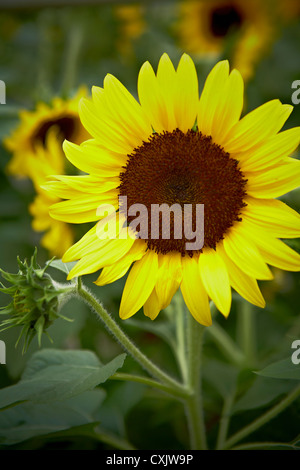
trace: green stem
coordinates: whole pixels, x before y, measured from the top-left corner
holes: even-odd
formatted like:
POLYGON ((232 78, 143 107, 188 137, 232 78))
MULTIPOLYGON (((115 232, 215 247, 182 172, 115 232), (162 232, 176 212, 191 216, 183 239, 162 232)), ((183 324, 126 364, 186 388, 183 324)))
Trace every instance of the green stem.
POLYGON ((241 350, 219 324, 216 321, 207 329, 212 338, 222 353, 235 365, 239 367, 244 364, 245 360, 245 356, 241 350))
POLYGON ((300 396, 300 386, 298 386, 288 395, 279 403, 272 408, 260 417, 255 420, 244 428, 239 431, 230 438, 225 444, 224 449, 232 448, 235 444, 267 423, 275 417, 290 405, 294 400, 300 396))
POLYGON ((176 337, 177 341, 175 350, 174 350, 180 370, 182 378, 184 383, 187 383, 188 379, 188 374, 186 360, 185 328, 185 324, 184 320, 185 320, 183 300, 182 296, 178 292, 174 298, 175 302, 176 330, 176 337))
MULTIPOLYGON (((164 392, 174 396, 174 388, 172 388, 159 382, 147 377, 139 376, 131 374, 123 373, 115 373, 114 375, 109 378, 112 380, 130 381, 140 383, 158 389, 164 392)), ((176 390, 176 397, 179 398, 185 399, 189 396, 189 392, 176 390)))
POLYGON ((192 395, 186 399, 186 404, 185 406, 190 434, 191 448, 193 450, 205 450, 207 449, 203 407, 202 387, 201 384, 202 351, 203 335, 206 328, 195 321, 192 315, 188 315, 187 341, 188 347, 188 388, 192 391, 192 395))
POLYGON ((256 359, 255 322, 255 313, 250 303, 246 302, 242 302, 239 313, 238 335, 242 342, 242 346, 245 358, 245 366, 249 368, 254 368, 256 363, 256 359))
POLYGON ((70 93, 70 91, 74 85, 78 63, 79 58, 83 43, 85 26, 83 23, 77 21, 71 29, 68 37, 64 55, 64 71, 61 88, 61 95, 68 97, 70 93))
POLYGON ((172 394, 182 396, 182 393, 187 393, 188 391, 185 386, 184 386, 164 372, 157 366, 146 356, 142 353, 138 347, 134 344, 93 295, 88 291, 84 285, 83 286, 79 280, 77 291, 78 295, 94 310, 113 336, 114 336, 126 351, 152 376, 173 390, 172 394))
POLYGON ((109 445, 110 446, 114 449, 123 450, 135 450, 137 449, 133 446, 127 441, 116 436, 110 434, 106 432, 102 432, 100 428, 96 428, 94 434, 93 432, 93 437, 95 436, 99 441, 109 445))
POLYGON ((226 439, 230 421, 231 414, 230 416, 232 406, 234 401, 235 394, 231 393, 225 398, 220 423, 217 441, 216 449, 218 450, 222 450, 226 439))

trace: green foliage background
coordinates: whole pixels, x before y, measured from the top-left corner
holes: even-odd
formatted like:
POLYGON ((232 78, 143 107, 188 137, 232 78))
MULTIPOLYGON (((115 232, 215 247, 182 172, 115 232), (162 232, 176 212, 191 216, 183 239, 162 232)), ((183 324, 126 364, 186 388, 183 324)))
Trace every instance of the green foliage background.
MULTIPOLYGON (((27 449, 108 449, 130 446, 139 449, 188 449, 187 427, 182 405, 160 392, 141 384, 109 380, 110 376, 120 368, 125 372, 143 373, 133 359, 122 355, 122 350, 84 304, 73 299, 63 308, 63 314, 75 320, 70 324, 59 319, 49 330, 53 344, 43 337, 43 349, 39 350, 35 339, 25 356, 14 345, 19 333, 13 329, 0 334, 7 347, 7 364, 0 367, 0 448, 27 449), (93 373, 77 387, 81 368, 91 367, 93 373), (66 377, 65 388, 58 377, 66 377)), ((122 55, 118 47, 122 37, 122 27, 111 3, 90 7, 86 6, 26 9, 0 9, 0 79, 6 83, 7 104, 0 107, 0 139, 4 138, 18 122, 17 111, 22 108, 32 109, 36 101, 49 100, 58 93, 75 90, 81 84, 101 86, 106 73, 113 73, 136 95, 137 72, 144 61, 149 60, 155 68, 162 53, 167 52, 175 64, 183 53, 172 26, 177 14, 176 2, 146 2, 144 19, 146 28, 142 35, 132 42, 130 54, 122 55), (77 60, 71 55, 79 35, 77 60)), ((265 310, 251 307, 255 322, 255 367, 236 365, 216 343, 213 335, 207 334, 204 349, 205 358, 203 367, 205 410, 209 445, 214 446, 225 400, 235 397, 229 434, 233 433, 259 416, 293 389, 300 378, 300 364, 291 369, 291 343, 300 337, 299 294, 299 275, 295 273, 277 273, 274 281, 260 284, 267 303, 265 310), (271 369, 262 369, 283 360, 271 369)), ((0 146, 0 266, 8 272, 17 272, 16 256, 30 258, 41 236, 32 230, 28 206, 35 196, 30 181, 16 181, 4 172, 11 155, 0 146)), ((275 97, 291 105, 292 82, 300 79, 299 63, 300 19, 294 19, 280 31, 269 52, 258 65, 255 75, 246 88, 246 112, 275 97)), ((154 324, 140 312, 131 320, 122 323, 122 327, 149 356, 163 368, 178 376, 178 368, 172 353, 172 311, 162 312, 154 324)), ((261 443, 259 448, 290 449, 297 448, 299 429, 300 405, 299 399, 275 418, 241 443, 261 443)), ((93 285, 96 276, 86 276, 85 281, 117 321, 119 303, 125 279, 101 288, 93 285)), ((241 309, 250 307, 236 295, 228 321, 217 314, 215 320, 238 345, 242 351, 245 345, 245 337, 240 328, 241 309)), ((195 58, 201 86, 213 63, 195 58)), ((296 190, 282 199, 295 209, 300 209, 300 191, 296 190)), ((299 104, 288 121, 287 128, 299 125, 300 109, 299 104)), ((41 266, 49 259, 48 253, 39 247, 38 260, 41 266)), ((48 272, 62 282, 65 274, 51 267, 48 272)), ((0 306, 9 302, 5 295, 0 295, 0 306)), ((299 242, 289 241, 290 246, 299 251, 299 242)), ((76 228, 78 237, 87 227, 76 228)))

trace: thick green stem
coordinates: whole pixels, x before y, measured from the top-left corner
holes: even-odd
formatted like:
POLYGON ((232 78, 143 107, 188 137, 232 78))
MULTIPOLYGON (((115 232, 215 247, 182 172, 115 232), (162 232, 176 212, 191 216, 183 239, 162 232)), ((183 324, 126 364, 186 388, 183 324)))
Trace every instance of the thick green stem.
POLYGON ((240 441, 267 423, 279 414, 285 409, 296 399, 300 396, 300 386, 298 386, 288 395, 279 403, 260 417, 255 420, 244 428, 239 431, 229 439, 224 445, 224 449, 228 449, 233 447, 236 443, 240 441))
POLYGON ((188 394, 188 389, 164 372, 147 357, 140 350, 129 338, 98 301, 80 282, 78 285, 78 294, 97 314, 111 333, 128 353, 152 376, 165 385, 167 385, 172 392, 173 395, 181 397, 184 394, 188 394))
POLYGON ((188 387, 192 392, 191 396, 187 398, 185 407, 187 416, 190 435, 191 449, 196 450, 205 450, 207 449, 203 407, 202 386, 201 382, 202 352, 203 338, 205 327, 196 322, 192 316, 188 314, 187 342, 188 346, 188 387))

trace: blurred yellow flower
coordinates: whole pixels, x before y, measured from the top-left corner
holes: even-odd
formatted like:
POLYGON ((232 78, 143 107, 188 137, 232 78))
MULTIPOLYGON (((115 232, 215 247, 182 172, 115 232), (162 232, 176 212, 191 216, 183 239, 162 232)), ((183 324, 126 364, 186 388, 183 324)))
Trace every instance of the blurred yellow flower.
POLYGON ((268 0, 186 0, 179 3, 179 18, 176 28, 181 47, 196 56, 210 58, 214 61, 223 54, 225 47, 229 47, 232 64, 240 71, 245 81, 253 76, 254 67, 271 45, 275 33, 273 8, 275 3, 268 0))
POLYGON ((49 251, 50 255, 61 258, 64 253, 74 242, 74 234, 71 226, 63 222, 55 220, 49 216, 49 207, 54 203, 59 202, 60 198, 54 197, 41 187, 46 182, 47 177, 59 173, 64 173, 65 169, 64 164, 66 160, 62 148, 60 141, 57 136, 59 128, 52 127, 47 134, 45 145, 40 142, 36 146, 35 154, 29 153, 26 158, 28 163, 27 170, 27 175, 31 178, 37 194, 33 202, 29 207, 29 213, 33 216, 32 225, 33 229, 38 232, 46 232, 40 240, 40 244, 49 251))
POLYGON ((53 99, 50 105, 42 102, 38 103, 35 110, 31 111, 25 110, 19 112, 20 122, 16 129, 14 129, 10 136, 6 137, 3 142, 5 146, 13 155, 7 166, 7 170, 9 174, 19 177, 28 177, 30 170, 28 167, 28 155, 35 155, 37 146, 45 145, 48 131, 54 126, 58 128, 57 137, 61 145, 65 138, 79 144, 90 136, 81 124, 78 114, 78 104, 80 99, 87 96, 87 91, 85 87, 81 87, 73 98, 68 99, 64 99, 57 97, 53 99))
POLYGON ((123 5, 117 5, 115 8, 115 15, 119 22, 120 26, 120 36, 118 42, 118 47, 121 53, 125 55, 130 55, 132 51, 132 45, 133 41, 140 37, 145 30, 146 25, 144 19, 144 6, 140 4, 125 4, 123 5))

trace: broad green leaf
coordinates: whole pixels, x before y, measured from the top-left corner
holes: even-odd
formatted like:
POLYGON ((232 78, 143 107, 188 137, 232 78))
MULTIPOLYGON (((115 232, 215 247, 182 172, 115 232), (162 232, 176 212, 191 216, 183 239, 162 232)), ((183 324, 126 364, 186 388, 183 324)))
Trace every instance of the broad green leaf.
POLYGON ((144 396, 146 386, 142 384, 127 381, 123 382, 114 381, 115 383, 111 386, 103 404, 103 406, 95 416, 101 420, 101 426, 116 434, 125 436, 124 430, 126 429, 125 419, 129 412, 141 401, 144 396))
POLYGON ((126 355, 124 354, 119 355, 107 364, 102 365, 95 354, 89 351, 84 351, 45 349, 34 354, 29 361, 21 379, 17 384, 0 390, 0 409, 26 401, 43 404, 65 400, 92 389, 98 385, 104 382, 122 366, 126 355))
POLYGON ((283 379, 300 380, 300 364, 293 364, 291 358, 288 359, 282 360, 269 365, 260 371, 256 371, 256 375, 257 374, 261 376, 279 379, 283 379))
POLYGON ((276 380, 269 378, 261 377, 257 377, 252 385, 245 393, 240 399, 238 399, 233 407, 233 413, 263 407, 269 405, 280 396, 285 394, 289 392, 294 385, 294 383, 290 381, 276 380))
POLYGON ((105 392, 99 388, 95 390, 86 392, 80 395, 61 402, 46 404, 39 404, 27 402, 6 410, 0 413, 0 445, 11 445, 35 437, 57 433, 72 435, 83 435, 87 433, 92 436, 93 428, 99 424, 94 416, 96 411, 100 406, 105 396, 105 392))

